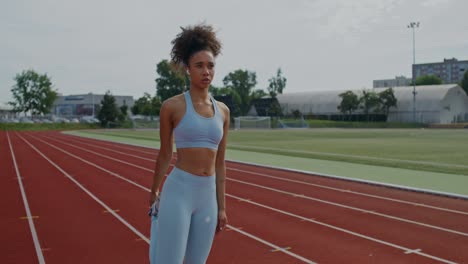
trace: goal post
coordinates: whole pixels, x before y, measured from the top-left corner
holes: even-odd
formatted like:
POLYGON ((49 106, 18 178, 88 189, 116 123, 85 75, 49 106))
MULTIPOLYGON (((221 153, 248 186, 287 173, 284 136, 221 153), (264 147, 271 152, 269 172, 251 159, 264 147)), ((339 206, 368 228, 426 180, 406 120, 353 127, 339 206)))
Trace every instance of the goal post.
POLYGON ((236 130, 241 129, 270 129, 271 127, 271 117, 267 116, 240 116, 234 118, 235 122, 235 128, 236 130))
POLYGON ((279 119, 278 122, 278 127, 281 128, 308 128, 309 126, 307 122, 305 120, 303 116, 302 115, 300 119, 279 119))

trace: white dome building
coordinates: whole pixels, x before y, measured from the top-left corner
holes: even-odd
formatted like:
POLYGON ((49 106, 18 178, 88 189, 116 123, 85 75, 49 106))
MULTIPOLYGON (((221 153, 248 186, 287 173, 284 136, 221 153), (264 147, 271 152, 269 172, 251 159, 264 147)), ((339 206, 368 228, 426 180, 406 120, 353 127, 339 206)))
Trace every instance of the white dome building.
MULTIPOLYGON (((422 123, 437 123, 444 124, 460 122, 468 122, 468 97, 464 90, 456 84, 445 84, 442 85, 416 86, 416 121, 422 123)), ((341 102, 339 95, 348 90, 331 90, 329 91, 315 91, 295 93, 279 94, 277 98, 285 114, 289 114, 295 110, 299 110, 303 115, 330 116, 342 115, 337 107, 341 102)), ((405 86, 403 87, 393 87, 394 93, 397 100, 397 108, 391 108, 387 121, 392 122, 413 122, 413 86, 405 86)), ((376 88, 372 90, 378 93, 383 91, 389 88, 376 88)), ((362 93, 361 89, 352 91, 360 97, 362 93)), ((356 113, 363 113, 359 109, 356 113)))
MULTIPOLYGON (((451 123, 464 122, 468 121, 468 97, 464 90, 459 86, 455 84, 447 84, 444 85, 416 86, 416 120, 421 123, 434 123, 447 124, 451 123)), ((391 109, 388 118, 388 122, 411 122, 413 118, 413 86, 409 87, 395 87, 393 88, 397 102, 397 109, 391 109)), ((382 89, 375 89, 377 93, 384 90, 382 89)))

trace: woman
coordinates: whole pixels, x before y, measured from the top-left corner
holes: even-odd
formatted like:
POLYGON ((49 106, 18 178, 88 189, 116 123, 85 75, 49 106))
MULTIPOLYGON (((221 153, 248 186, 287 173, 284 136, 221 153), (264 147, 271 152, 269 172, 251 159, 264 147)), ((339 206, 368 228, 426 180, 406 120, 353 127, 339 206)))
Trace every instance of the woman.
POLYGON ((225 203, 225 154, 227 134, 229 126, 229 109, 223 103, 215 101, 207 92, 215 73, 215 60, 221 49, 221 44, 211 26, 200 24, 192 27, 182 28, 182 32, 172 41, 171 57, 173 65, 183 67, 190 79, 190 90, 164 101, 160 113, 160 150, 157 160, 150 197, 150 205, 160 198, 160 204, 157 220, 153 217, 150 251, 151 264, 180 264, 185 260, 186 264, 205 263, 208 257, 215 233, 224 229, 227 223, 225 203), (171 161, 173 149, 173 139, 177 149, 177 161, 166 181, 159 197, 159 188, 171 161))

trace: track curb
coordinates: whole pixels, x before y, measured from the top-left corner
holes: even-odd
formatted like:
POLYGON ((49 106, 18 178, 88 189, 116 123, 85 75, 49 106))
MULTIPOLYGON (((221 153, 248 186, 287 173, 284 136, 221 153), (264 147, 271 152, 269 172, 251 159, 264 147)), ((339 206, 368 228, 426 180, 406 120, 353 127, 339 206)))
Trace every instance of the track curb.
MULTIPOLYGON (((242 164, 279 170, 299 173, 311 176, 315 176, 347 181, 354 182, 363 183, 378 186, 402 190, 429 194, 454 198, 468 200, 468 195, 465 195, 428 189, 412 187, 401 185, 380 182, 347 177, 310 171, 292 169, 290 168, 285 168, 262 164, 226 159, 226 161, 242 164)), ((116 141, 107 139, 99 139, 73 134, 64 133, 64 134, 87 138, 89 138, 128 145, 158 150, 158 148, 146 146, 138 144, 123 142, 116 141)))

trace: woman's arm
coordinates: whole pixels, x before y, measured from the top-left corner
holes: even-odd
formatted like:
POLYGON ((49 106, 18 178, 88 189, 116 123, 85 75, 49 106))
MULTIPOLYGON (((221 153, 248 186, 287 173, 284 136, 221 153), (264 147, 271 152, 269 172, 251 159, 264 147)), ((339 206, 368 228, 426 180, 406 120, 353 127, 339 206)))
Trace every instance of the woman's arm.
POLYGON ((163 179, 169 166, 172 159, 173 149, 173 131, 172 118, 173 102, 169 99, 162 104, 160 112, 160 150, 157 159, 153 179, 153 183, 151 187, 150 202, 150 206, 154 202, 156 198, 159 194, 159 189, 163 179))
POLYGON ((225 158, 225 154, 227 143, 227 139, 230 121, 230 114, 229 109, 225 104, 220 104, 220 109, 222 109, 224 114, 224 120, 223 131, 224 129, 223 137, 218 147, 215 169, 216 175, 216 189, 217 193, 218 213, 218 220, 217 231, 224 229, 227 224, 227 218, 225 200, 225 187, 226 175, 225 158))

